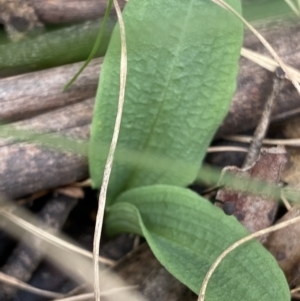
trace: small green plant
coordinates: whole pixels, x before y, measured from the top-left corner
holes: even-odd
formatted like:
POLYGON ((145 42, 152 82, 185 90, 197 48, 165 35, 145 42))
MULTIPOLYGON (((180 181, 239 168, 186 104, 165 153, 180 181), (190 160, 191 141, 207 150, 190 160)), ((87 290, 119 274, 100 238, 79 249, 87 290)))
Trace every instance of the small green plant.
MULTIPOLYGON (((126 32, 128 70, 124 108, 120 133, 108 191, 107 215, 105 221, 107 231, 112 234, 126 231, 139 234, 144 236, 158 259, 172 274, 198 294, 202 280, 210 266, 219 254, 237 240, 247 235, 247 231, 232 217, 226 216, 209 202, 185 187, 194 181, 208 146, 217 128, 226 114, 234 91, 243 32, 243 25, 227 11, 208 0, 152 0, 129 0, 123 13, 126 32)), ((233 252, 224 260, 213 276, 207 290, 206 300, 289 300, 289 290, 283 274, 270 254, 257 241, 251 241, 233 252)), ((102 69, 93 120, 89 154, 90 173, 94 187, 99 188, 116 117, 119 88, 121 43, 119 27, 115 27, 102 69)), ((240 0, 227 0, 228 4, 240 11, 240 0)))

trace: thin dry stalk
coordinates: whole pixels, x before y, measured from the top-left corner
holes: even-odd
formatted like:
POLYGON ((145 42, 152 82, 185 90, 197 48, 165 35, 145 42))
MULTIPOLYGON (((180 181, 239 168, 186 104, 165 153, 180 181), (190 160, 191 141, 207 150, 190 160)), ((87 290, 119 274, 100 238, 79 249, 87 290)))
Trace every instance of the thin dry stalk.
MULTIPOLYGON (((93 258, 93 254, 90 252, 64 240, 36 226, 17 216, 10 212, 3 209, 0 214, 16 224, 17 225, 45 241, 75 253, 91 259, 93 258)), ((98 259, 99 263, 101 263, 112 266, 116 263, 109 259, 99 256, 98 259)))
POLYGON ((212 146, 207 149, 207 153, 225 152, 247 152, 248 150, 248 149, 244 147, 232 146, 212 146))
MULTIPOLYGON (((300 147, 300 139, 263 139, 263 144, 268 145, 280 145, 287 146, 300 147)), ((230 135, 228 136, 222 137, 227 140, 232 141, 246 143, 251 143, 251 142, 253 138, 248 136, 238 135, 230 135)))
POLYGON ((40 289, 37 288, 25 283, 26 282, 21 281, 18 279, 5 274, 1 272, 0 273, 0 281, 8 285, 10 285, 22 290, 27 291, 40 296, 48 298, 59 298, 64 295, 59 293, 58 293, 40 289))
POLYGON ((249 235, 239 240, 233 244, 222 253, 216 260, 212 265, 205 277, 199 294, 198 301, 204 301, 207 286, 210 279, 212 275, 222 260, 230 253, 238 247, 247 242, 253 239, 258 237, 278 230, 289 226, 300 221, 300 217, 299 216, 286 221, 282 222, 278 224, 267 228, 256 232, 249 235))
POLYGON ((227 9, 229 11, 242 21, 255 35, 264 46, 269 52, 283 70, 285 73, 288 79, 292 82, 299 94, 300 94, 300 86, 298 82, 293 75, 289 70, 285 63, 282 60, 273 48, 259 32, 248 22, 235 10, 232 7, 222 0, 210 0, 223 8, 227 9))
POLYGON ((253 165, 256 161, 260 153, 261 148, 269 126, 272 110, 274 103, 276 97, 280 91, 281 83, 280 79, 276 76, 274 76, 273 83, 272 91, 268 98, 263 110, 262 115, 256 128, 253 139, 251 143, 244 163, 242 168, 248 168, 253 165))
POLYGON ((287 210, 289 211, 293 208, 292 207, 287 198, 285 197, 284 192, 285 191, 281 191, 281 199, 287 210))
MULTIPOLYGON (((285 0, 285 1, 289 6, 294 13, 299 17, 300 17, 300 11, 299 9, 292 0, 285 0)), ((299 2, 298 3, 299 5, 299 2)))
MULTIPOLYGON (((241 55, 262 67, 271 72, 275 72, 279 65, 275 60, 266 56, 246 48, 242 47, 241 51, 241 55)), ((293 74, 293 77, 300 83, 300 71, 288 65, 286 65, 288 69, 290 74, 293 74)))
POLYGON ((98 262, 98 258, 100 247, 100 243, 103 221, 106 200, 107 190, 109 180, 111 172, 114 155, 117 144, 120 128, 123 110, 124 103, 125 91, 127 72, 127 52, 126 43, 125 28, 120 8, 118 4, 117 0, 114 0, 114 4, 116 11, 119 23, 121 40, 121 53, 120 76, 120 88, 118 106, 117 114, 114 129, 113 135, 107 159, 105 166, 102 184, 101 186, 98 204, 98 210, 96 220, 95 232, 93 246, 93 251, 94 259, 93 257, 94 269, 94 284, 95 300, 100 301, 100 289, 99 285, 100 281, 100 272, 98 262))
POLYGON ((300 292, 300 287, 297 287, 291 290, 291 294, 295 294, 300 292))

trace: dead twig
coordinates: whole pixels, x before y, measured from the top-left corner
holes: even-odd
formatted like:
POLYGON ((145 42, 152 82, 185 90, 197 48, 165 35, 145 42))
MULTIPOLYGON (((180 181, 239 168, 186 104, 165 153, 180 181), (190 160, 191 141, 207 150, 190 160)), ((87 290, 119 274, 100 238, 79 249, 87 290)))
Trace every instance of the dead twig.
POLYGON ((251 143, 246 157, 242 168, 248 168, 253 165, 256 161, 258 157, 263 143, 263 139, 264 139, 269 126, 271 114, 275 99, 279 92, 281 88, 281 81, 277 73, 274 77, 272 91, 266 102, 261 118, 258 124, 254 133, 254 137, 251 143))

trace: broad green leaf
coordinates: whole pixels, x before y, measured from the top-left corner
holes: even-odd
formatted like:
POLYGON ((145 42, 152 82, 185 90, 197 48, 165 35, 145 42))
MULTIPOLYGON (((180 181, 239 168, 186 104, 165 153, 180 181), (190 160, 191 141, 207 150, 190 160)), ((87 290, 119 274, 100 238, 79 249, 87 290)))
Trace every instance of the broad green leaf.
MULTIPOLYGON (((163 185, 152 186, 132 189, 120 195, 113 206, 109 208, 106 220, 106 229, 111 234, 122 232, 130 232, 141 234, 145 237, 156 257, 172 274, 196 293, 199 293, 201 284, 209 268, 219 255, 234 242, 247 235, 246 229, 232 216, 227 216, 219 209, 195 193, 185 188, 163 185)), ((221 263, 213 275, 209 283, 205 300, 210 301, 259 301, 281 301, 290 300, 289 289, 284 276, 276 261, 266 249, 255 240, 242 245, 227 256, 221 263)))
MULTIPOLYGON (((132 150, 146 155, 153 154, 171 160, 176 160, 194 166, 189 172, 180 173, 172 166, 168 166, 163 169, 147 171, 137 164, 128 165, 115 162, 110 180, 109 199, 113 198, 126 189, 158 183, 185 186, 194 180, 207 148, 217 128, 227 112, 235 88, 239 54, 242 40, 242 24, 228 12, 208 0, 130 0, 126 5, 123 15, 125 25, 128 54, 128 73, 124 109, 120 134, 118 143, 117 156, 121 149, 132 150)), ((112 135, 116 115, 119 90, 120 48, 120 37, 119 28, 115 27, 102 68, 92 127, 89 160, 91 176, 94 187, 100 187, 105 162, 112 135), (105 151, 100 151, 101 146, 105 147, 105 151)), ((240 10, 240 0, 227 0, 235 9, 240 10)))

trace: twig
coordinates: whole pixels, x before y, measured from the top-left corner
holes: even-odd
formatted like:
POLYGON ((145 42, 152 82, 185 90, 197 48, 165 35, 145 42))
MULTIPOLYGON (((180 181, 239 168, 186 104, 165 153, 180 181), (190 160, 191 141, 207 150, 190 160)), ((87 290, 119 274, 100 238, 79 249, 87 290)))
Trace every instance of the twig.
POLYGON ((204 301, 207 286, 210 279, 212 275, 220 263, 227 255, 238 247, 254 238, 273 232, 286 227, 290 225, 294 224, 300 221, 300 217, 299 216, 289 220, 270 227, 264 229, 251 234, 239 240, 233 244, 222 253, 215 261, 210 268, 205 277, 199 294, 198 301, 204 301))
POLYGON ((264 108, 261 118, 258 124, 254 133, 254 137, 251 143, 246 157, 242 168, 248 168, 253 165, 256 161, 259 155, 263 142, 263 140, 267 132, 274 103, 276 97, 280 91, 281 86, 281 82, 280 78, 276 75, 274 77, 272 89, 271 93, 266 102, 264 108))
POLYGON ((107 189, 112 167, 113 160, 115 151, 117 144, 120 128, 123 110, 124 103, 125 91, 127 72, 127 52, 126 43, 125 28, 120 8, 118 4, 117 0, 114 0, 114 4, 119 22, 121 42, 121 53, 120 76, 120 88, 118 106, 117 114, 114 129, 113 135, 104 171, 103 179, 100 192, 98 204, 98 210, 96 220, 95 232, 93 245, 93 249, 94 277, 94 284, 95 300, 100 301, 100 273, 98 263, 98 258, 100 247, 100 243, 102 228, 106 199, 107 189))

